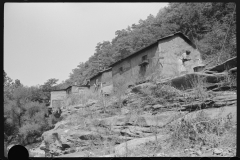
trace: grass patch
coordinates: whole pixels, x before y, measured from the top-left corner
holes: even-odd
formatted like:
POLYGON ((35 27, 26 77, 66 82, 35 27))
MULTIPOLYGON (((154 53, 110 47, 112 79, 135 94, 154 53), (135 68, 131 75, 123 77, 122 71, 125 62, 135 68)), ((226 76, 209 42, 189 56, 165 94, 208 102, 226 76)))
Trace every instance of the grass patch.
POLYGON ((236 143, 236 139, 234 138, 236 134, 237 133, 233 131, 234 129, 234 125, 230 119, 226 117, 222 118, 218 116, 212 118, 208 115, 206 113, 203 109, 197 113, 196 117, 192 118, 186 119, 183 118, 178 124, 175 124, 173 132, 170 139, 169 139, 171 146, 170 148, 174 150, 179 149, 190 148, 194 148, 197 146, 201 146, 205 145, 209 146, 213 148, 218 147, 222 145, 225 145, 226 141, 230 142, 231 143, 227 145, 229 146, 234 146, 234 143, 236 143))

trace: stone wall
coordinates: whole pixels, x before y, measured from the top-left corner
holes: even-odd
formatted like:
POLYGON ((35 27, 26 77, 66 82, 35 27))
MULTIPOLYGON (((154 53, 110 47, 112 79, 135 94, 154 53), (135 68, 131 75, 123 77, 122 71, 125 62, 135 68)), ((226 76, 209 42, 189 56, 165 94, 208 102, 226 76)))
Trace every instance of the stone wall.
POLYGON ((72 86, 71 89, 71 93, 79 93, 79 89, 78 88, 80 87, 76 86, 72 86))
POLYGON ((78 87, 79 89, 79 93, 84 93, 84 92, 89 90, 89 88, 87 87, 78 87))
POLYGON ((94 83, 96 83, 97 78, 98 80, 98 82, 102 82, 102 86, 104 87, 111 86, 112 84, 112 70, 108 70, 104 72, 99 74, 90 80, 90 90, 94 91, 94 83))
POLYGON ((181 75, 187 73, 191 73, 195 71, 192 69, 202 63, 200 52, 196 49, 194 48, 181 38, 182 37, 176 36, 169 39, 164 40, 159 42, 158 49, 156 56, 159 56, 159 60, 162 66, 163 66, 161 74, 162 78, 173 77, 181 75), (185 62, 185 73, 183 70, 180 61, 181 56, 187 49, 191 52, 189 56, 191 60, 185 62))
POLYGON ((97 78, 99 83, 100 80, 101 82, 102 74, 98 74, 98 75, 91 79, 90 80, 90 90, 94 91, 94 83, 95 85, 97 78))
POLYGON ((112 70, 108 70, 108 71, 103 72, 101 78, 102 85, 103 87, 107 86, 112 85, 112 70))
POLYGON ((139 54, 137 54, 133 56, 128 58, 122 62, 119 63, 112 67, 113 81, 113 85, 116 86, 117 84, 117 83, 121 85, 121 83, 125 84, 127 86, 132 84, 138 81, 144 80, 147 76, 151 74, 150 71, 151 70, 149 66, 150 66, 152 62, 152 58, 153 58, 157 50, 157 42, 156 45, 154 45, 147 49, 140 51, 139 54), (145 73, 141 73, 141 70, 139 65, 142 61, 142 57, 146 54, 148 59, 149 59, 149 65, 146 66, 146 70, 145 73), (119 70, 119 69, 121 66, 123 70, 122 74, 119 70))
POLYGON ((168 38, 167 39, 161 40, 157 43, 154 44, 147 48, 140 51, 136 54, 127 58, 123 61, 114 65, 112 68, 113 83, 114 87, 124 84, 127 86, 135 83, 140 81, 157 78, 157 79, 164 78, 168 78, 178 76, 182 74, 194 72, 193 68, 201 64, 202 62, 201 58, 200 53, 197 49, 190 45, 182 38, 178 35, 168 38), (187 49, 191 52, 189 56, 191 60, 186 62, 184 66, 182 64, 182 60, 180 59, 182 55, 187 49), (149 63, 143 70, 139 65, 142 61, 142 57, 146 54, 149 63), (119 70, 122 66, 122 72, 119 70))
POLYGON ((63 100, 66 96, 66 91, 52 91, 51 94, 51 105, 49 105, 53 108, 57 107, 56 106, 52 104, 58 104, 53 102, 56 101, 54 102, 59 101, 63 100))

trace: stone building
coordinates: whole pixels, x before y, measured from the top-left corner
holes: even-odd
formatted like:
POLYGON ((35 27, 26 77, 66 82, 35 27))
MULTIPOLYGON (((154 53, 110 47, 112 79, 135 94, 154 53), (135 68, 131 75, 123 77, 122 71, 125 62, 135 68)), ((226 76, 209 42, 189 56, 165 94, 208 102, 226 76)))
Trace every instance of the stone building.
POLYGON ((153 79, 162 79, 169 78, 177 76, 188 73, 194 72, 194 68, 197 66, 202 65, 202 61, 200 53, 193 42, 186 37, 185 35, 180 32, 175 33, 160 39, 143 48, 120 60, 110 65, 112 69, 112 81, 114 87, 124 84, 129 85, 142 81, 153 79))
POLYGON ((57 90, 52 90, 51 93, 50 107, 49 105, 50 108, 55 108, 62 107, 64 98, 66 97, 67 93, 66 94, 66 89, 61 89, 57 90))
POLYGON ((70 86, 65 89, 66 91, 66 93, 67 95, 72 94, 76 94, 84 92, 84 91, 89 89, 90 86, 86 85, 80 85, 82 86, 75 85, 71 85, 73 86, 70 86))
POLYGON ((72 85, 64 89, 54 90, 51 91, 51 97, 50 104, 50 108, 55 108, 62 107, 63 103, 63 100, 69 95, 74 94, 78 94, 83 92, 89 89, 89 86, 87 85, 82 85, 80 86, 76 85, 72 85))
POLYGON ((107 69, 102 70, 104 71, 99 72, 95 75, 90 78, 90 90, 95 91, 102 91, 106 93, 112 92, 111 91, 113 82, 112 84, 112 70, 111 68, 107 68, 107 69))

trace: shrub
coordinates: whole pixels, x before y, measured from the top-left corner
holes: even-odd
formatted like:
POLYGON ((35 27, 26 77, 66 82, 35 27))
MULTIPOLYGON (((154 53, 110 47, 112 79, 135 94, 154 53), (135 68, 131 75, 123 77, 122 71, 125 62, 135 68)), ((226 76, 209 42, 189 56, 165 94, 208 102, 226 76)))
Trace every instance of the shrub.
POLYGON ((211 97, 210 91, 209 93, 206 88, 207 84, 206 79, 203 77, 198 76, 194 76, 193 79, 190 80, 190 83, 192 87, 191 91, 188 93, 189 97, 188 95, 189 104, 191 101, 200 100, 202 102, 211 97))
POLYGON ((153 93, 152 93, 154 98, 158 98, 158 103, 163 104, 167 103, 168 102, 173 102, 173 100, 177 97, 181 96, 182 95, 181 91, 175 88, 168 84, 158 84, 156 88, 153 89, 153 93))
POLYGON ((121 109, 122 106, 122 97, 125 93, 128 87, 127 84, 129 84, 124 77, 122 77, 118 79, 114 84, 114 95, 117 99, 118 105, 121 109))
POLYGON ((222 86, 228 86, 231 88, 229 89, 236 90, 236 88, 233 88, 237 86, 237 75, 236 74, 228 73, 224 78, 222 81, 221 87, 222 86))
POLYGON ((198 114, 194 118, 186 120, 187 119, 181 119, 183 120, 179 123, 181 124, 176 125, 174 131, 171 136, 171 146, 174 148, 178 147, 185 148, 186 148, 197 145, 208 145, 212 147, 217 147, 225 140, 224 135, 228 135, 230 130, 231 130, 232 126, 231 122, 226 118, 215 117, 213 118, 210 117, 202 110, 198 112, 198 114))
POLYGON ((38 118, 42 119, 43 117, 44 119, 44 115, 47 114, 48 111, 47 110, 46 106, 43 104, 41 104, 37 102, 28 102, 28 103, 24 105, 24 109, 26 110, 25 114, 25 118, 26 117, 30 120, 32 120, 32 118, 36 120, 38 120, 34 118, 36 114, 38 114, 42 115, 41 118, 39 116, 38 118))
POLYGON ((59 118, 57 118, 52 114, 48 117, 47 121, 47 125, 48 124, 50 128, 54 127, 55 124, 60 121, 59 118))

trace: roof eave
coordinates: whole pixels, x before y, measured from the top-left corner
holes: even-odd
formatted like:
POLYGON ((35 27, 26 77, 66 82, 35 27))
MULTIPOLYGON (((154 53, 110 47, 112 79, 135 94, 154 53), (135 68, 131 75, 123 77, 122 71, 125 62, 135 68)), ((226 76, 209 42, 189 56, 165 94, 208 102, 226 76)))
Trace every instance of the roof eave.
POLYGON ((113 66, 121 62, 126 59, 131 57, 132 56, 145 49, 155 44, 155 43, 159 43, 161 40, 169 38, 174 36, 179 35, 187 42, 193 47, 196 49, 196 45, 186 36, 181 32, 180 31, 173 34, 169 35, 159 39, 143 48, 140 49, 126 57, 122 59, 121 59, 118 61, 114 63, 109 66, 110 67, 112 68, 113 66))

